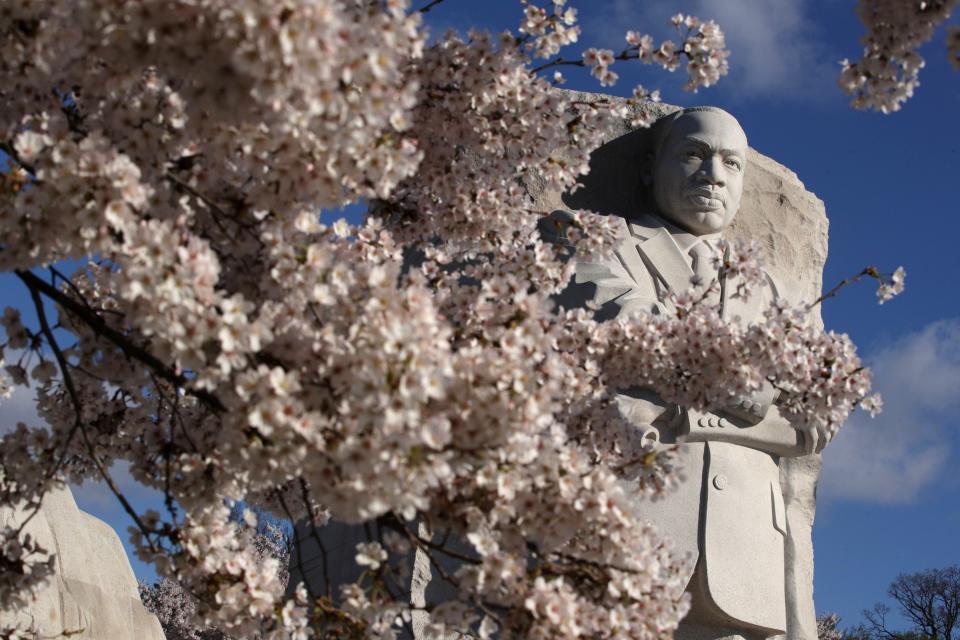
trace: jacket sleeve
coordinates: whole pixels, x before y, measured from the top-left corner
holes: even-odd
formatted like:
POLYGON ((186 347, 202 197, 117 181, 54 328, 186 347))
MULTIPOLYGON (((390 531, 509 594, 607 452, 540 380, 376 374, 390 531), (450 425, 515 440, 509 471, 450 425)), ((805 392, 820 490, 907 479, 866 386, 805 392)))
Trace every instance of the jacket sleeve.
POLYGON ((655 286, 651 275, 645 268, 641 274, 632 274, 625 266, 622 257, 624 251, 636 251, 635 240, 631 237, 626 221, 620 218, 619 245, 612 254, 600 260, 583 260, 577 256, 565 234, 571 214, 563 210, 557 210, 542 220, 539 225, 541 236, 545 241, 570 247, 568 258, 576 261, 575 276, 569 286, 556 297, 558 304, 567 309, 586 307, 589 302, 598 305, 597 320, 611 319, 625 312, 640 311, 662 314, 663 308, 657 298, 655 286))

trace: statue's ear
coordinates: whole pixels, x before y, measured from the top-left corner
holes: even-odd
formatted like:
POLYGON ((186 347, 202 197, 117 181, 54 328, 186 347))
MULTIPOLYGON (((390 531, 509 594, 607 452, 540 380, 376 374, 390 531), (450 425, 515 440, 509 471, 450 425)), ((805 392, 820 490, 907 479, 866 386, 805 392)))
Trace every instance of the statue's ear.
POLYGON ((653 171, 655 164, 654 154, 651 152, 647 152, 642 158, 640 162, 640 179, 643 185, 648 189, 650 189, 653 183, 653 171))

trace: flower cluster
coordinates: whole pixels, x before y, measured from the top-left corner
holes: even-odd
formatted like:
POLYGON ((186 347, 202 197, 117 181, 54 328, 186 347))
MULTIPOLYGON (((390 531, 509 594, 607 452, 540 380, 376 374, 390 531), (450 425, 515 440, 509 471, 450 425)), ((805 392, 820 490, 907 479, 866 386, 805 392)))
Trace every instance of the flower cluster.
MULTIPOLYGON (((715 21, 702 21, 691 15, 676 14, 672 20, 679 30, 682 24, 687 30, 680 49, 688 58, 687 67, 688 81, 683 89, 694 92, 700 87, 708 87, 718 82, 720 77, 727 74, 729 67, 728 62, 729 52, 726 48, 725 36, 715 21)), ((654 55, 666 58, 667 53, 658 51, 654 55)), ((672 58, 675 53, 671 51, 671 59, 666 66, 674 64, 672 58)))
POLYGON ((749 298, 751 292, 761 288, 767 279, 761 256, 759 243, 755 241, 748 243, 739 240, 734 242, 721 240, 712 258, 713 265, 724 284, 731 283, 733 290, 730 297, 749 298))
POLYGON ((692 15, 677 14, 670 19, 682 39, 679 44, 671 40, 665 40, 656 46, 652 37, 629 30, 626 35, 627 48, 625 52, 645 64, 657 64, 672 72, 681 66, 683 56, 687 58, 686 68, 688 79, 683 89, 696 92, 700 87, 708 87, 718 82, 720 77, 727 74, 729 70, 728 58, 730 54, 726 47, 725 36, 717 23, 713 21, 703 21, 692 15))
MULTIPOLYGON (((856 9, 868 32, 863 38, 864 53, 859 61, 842 60, 842 70, 838 82, 843 91, 853 97, 851 104, 858 109, 872 109, 887 113, 898 111, 919 84, 919 72, 926 63, 916 50, 932 38, 936 28, 948 18, 957 4, 956 0, 860 0, 856 9)), ((948 34, 947 49, 952 61, 957 65, 957 37, 955 28, 948 34)))
POLYGON ((4 579, 0 585, 0 608, 7 611, 26 606, 33 591, 44 585, 54 573, 55 556, 42 547, 28 534, 21 535, 20 528, 6 525, 0 530, 0 568, 3 572, 4 579))
MULTIPOLYGON (((230 636, 215 628, 205 627, 196 623, 198 607, 198 600, 177 581, 169 578, 160 578, 151 584, 141 581, 138 585, 138 590, 145 607, 157 617, 167 638, 178 640, 230 640, 230 636)), ((235 525, 242 532, 254 532, 253 540, 262 571, 273 572, 275 568, 263 561, 275 562, 285 565, 289 562, 289 535, 274 522, 258 520, 247 510, 235 525)), ((279 576, 281 584, 285 585, 287 576, 282 565, 279 576)), ((231 515, 232 521, 236 514, 236 508, 231 515)))
POLYGON ((4 370, 5 368, 5 362, 3 358, 0 358, 0 400, 8 398, 12 395, 14 388, 7 376, 4 370))
POLYGON ((602 86, 609 86, 615 84, 618 78, 617 74, 609 70, 614 61, 614 52, 609 49, 602 49, 590 48, 583 52, 583 61, 586 66, 589 67, 592 75, 599 80, 602 86))
POLYGON ((842 640, 843 636, 842 632, 838 627, 840 623, 840 616, 835 613, 829 613, 818 616, 816 620, 817 624, 817 640, 842 640))
POLYGON ((723 407, 758 390, 765 380, 771 382, 783 393, 778 405, 795 428, 816 433, 829 440, 870 389, 870 373, 861 366, 853 345, 846 335, 822 331, 811 324, 804 310, 778 303, 767 310, 766 321, 745 327, 723 320, 714 305, 701 303, 690 297, 678 296, 676 315, 629 315, 598 327, 604 347, 603 366, 609 386, 624 388, 633 385, 654 389, 663 401, 685 407, 723 407))
POLYGON ((888 301, 903 292, 905 283, 906 272, 902 266, 896 269, 888 278, 884 278, 880 280, 880 285, 876 293, 880 304, 888 301))
POLYGON ((553 0, 552 12, 528 3, 524 0, 526 5, 522 22, 518 31, 531 39, 524 44, 534 58, 548 58, 559 53, 560 49, 577 41, 581 30, 577 24, 577 9, 565 6, 567 0, 553 0))
POLYGON ((955 26, 947 28, 947 49, 949 60, 955 69, 960 69, 960 27, 955 26))

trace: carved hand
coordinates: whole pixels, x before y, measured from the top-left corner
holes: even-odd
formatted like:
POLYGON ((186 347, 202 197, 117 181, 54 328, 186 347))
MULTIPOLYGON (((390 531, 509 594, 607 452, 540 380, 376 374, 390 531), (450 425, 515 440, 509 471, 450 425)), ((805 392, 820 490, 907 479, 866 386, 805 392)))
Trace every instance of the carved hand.
POLYGON ((755 392, 737 399, 729 406, 723 411, 750 424, 757 424, 763 420, 776 399, 778 392, 770 383, 765 381, 763 387, 755 392))
MULTIPOLYGON (((621 394, 617 396, 617 403, 622 417, 641 432, 641 439, 645 446, 651 446, 661 441, 661 427, 673 427, 681 416, 680 408, 676 405, 664 402, 654 392, 649 390, 631 389, 628 394, 621 394)), ((673 433, 668 434, 664 441, 672 441, 675 437, 673 433)), ((668 432, 674 429, 667 429, 668 432)))
POLYGON ((831 440, 832 436, 824 426, 816 429, 805 429, 799 432, 803 435, 804 452, 807 455, 814 453, 820 453, 831 440))

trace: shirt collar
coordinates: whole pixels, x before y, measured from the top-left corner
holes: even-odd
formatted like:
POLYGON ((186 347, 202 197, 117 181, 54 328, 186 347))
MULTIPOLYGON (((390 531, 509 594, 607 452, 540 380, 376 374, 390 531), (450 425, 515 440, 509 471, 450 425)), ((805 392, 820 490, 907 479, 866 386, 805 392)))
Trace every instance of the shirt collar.
POLYGON ((722 237, 722 233, 708 234, 698 236, 682 229, 673 223, 657 215, 649 213, 643 213, 631 218, 629 222, 633 234, 645 237, 651 237, 659 228, 665 228, 671 235, 679 248, 686 253, 699 243, 704 243, 711 251, 715 251, 715 241, 722 237))

